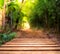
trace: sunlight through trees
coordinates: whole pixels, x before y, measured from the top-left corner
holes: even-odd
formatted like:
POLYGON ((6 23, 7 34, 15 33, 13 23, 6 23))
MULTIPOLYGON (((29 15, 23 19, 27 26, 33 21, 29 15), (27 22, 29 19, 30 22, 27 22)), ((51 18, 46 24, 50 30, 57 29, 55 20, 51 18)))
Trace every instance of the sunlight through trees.
POLYGON ((29 24, 31 28, 40 28, 38 29, 42 28, 48 30, 54 29, 52 30, 56 31, 54 30, 59 31, 60 31, 60 4, 59 6, 60 2, 59 0, 6 0, 6 5, 5 3, 4 5, 4 2, 5 0, 1 0, 0 3, 0 9, 4 9, 3 6, 5 5, 5 15, 6 21, 5 25, 6 24, 8 25, 4 27, 11 27, 11 29, 16 29, 20 26, 21 29, 22 25, 23 24, 28 23, 29 24), (25 17, 26 17, 26 19, 25 23, 23 22, 25 17))

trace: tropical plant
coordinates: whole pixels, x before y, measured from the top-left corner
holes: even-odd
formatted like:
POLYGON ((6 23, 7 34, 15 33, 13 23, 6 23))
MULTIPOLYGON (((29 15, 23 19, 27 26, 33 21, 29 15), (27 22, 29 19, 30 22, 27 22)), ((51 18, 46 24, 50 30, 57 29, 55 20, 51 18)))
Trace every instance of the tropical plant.
POLYGON ((21 12, 21 8, 20 7, 17 3, 13 2, 11 2, 7 5, 6 9, 6 13, 7 23, 9 23, 11 29, 12 28, 17 29, 18 25, 21 25, 23 13, 21 12))
POLYGON ((14 32, 8 33, 10 32, 6 33, 0 33, 0 45, 1 45, 13 39, 16 35, 16 33, 14 32))

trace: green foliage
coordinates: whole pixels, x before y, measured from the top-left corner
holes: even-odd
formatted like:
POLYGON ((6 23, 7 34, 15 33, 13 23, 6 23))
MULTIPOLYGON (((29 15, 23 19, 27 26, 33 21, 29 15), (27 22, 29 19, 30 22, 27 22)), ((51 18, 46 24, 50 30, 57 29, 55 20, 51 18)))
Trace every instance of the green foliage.
POLYGON ((43 27, 44 26, 44 20, 43 20, 44 18, 43 18, 43 12, 45 11, 45 6, 44 5, 46 4, 44 2, 43 0, 34 0, 34 2, 32 2, 31 0, 30 1, 28 1, 28 4, 30 3, 30 5, 26 5, 27 9, 26 8, 25 9, 28 10, 26 12, 29 12, 25 14, 29 16, 27 17, 29 21, 31 27, 38 27, 39 28, 39 27, 43 27), (31 3, 30 2, 31 2, 31 3))
MULTIPOLYGON (((25 23, 26 21, 29 22, 30 25, 30 18, 32 18, 34 17, 29 17, 32 15, 33 11, 34 9, 35 11, 34 6, 36 5, 36 1, 38 0, 25 0, 27 1, 23 2, 22 6, 22 10, 20 11, 22 11, 24 15, 23 20, 24 21, 25 16, 26 18, 25 23)), ((32 20, 33 20, 34 19, 32 19, 32 20)), ((24 22, 23 21, 23 23, 24 23, 24 22)))
POLYGON ((14 28, 16 29, 18 27, 18 25, 20 25, 22 21, 23 12, 22 14, 21 9, 20 7, 17 3, 13 2, 9 2, 11 3, 7 4, 6 11, 6 16, 8 20, 7 24, 8 22, 10 26, 14 28), (15 28, 15 27, 16 27, 16 28, 15 28))
POLYGON ((12 39, 16 36, 16 33, 14 31, 12 34, 11 32, 8 36, 9 40, 8 38, 8 41, 12 39))
POLYGON ((57 16, 56 21, 56 26, 58 30, 59 33, 60 31, 60 0, 57 0, 56 3, 56 18, 57 16))
POLYGON ((0 0, 0 9, 3 8, 4 2, 4 0, 0 0))
POLYGON ((26 2, 25 3, 23 3, 23 5, 22 5, 22 11, 27 18, 30 14, 32 9, 34 8, 35 1, 33 0, 33 1, 32 0, 26 0, 26 2), (33 2, 34 1, 34 2, 33 2))
POLYGON ((10 33, 1 33, 0 36, 0 45, 1 45, 13 39, 16 35, 16 33, 14 32, 10 33))
POLYGON ((33 25, 35 27, 44 27, 49 28, 47 27, 51 28, 54 27, 55 21, 56 15, 55 17, 56 13, 55 14, 56 10, 56 0, 37 0, 36 4, 35 4, 34 8, 30 14, 29 17, 30 17, 30 21, 29 21, 31 25, 33 25), (52 5, 51 6, 51 4, 52 4, 52 5))
MULTIPOLYGON (((31 27, 35 27, 40 28, 41 27, 45 29, 47 28, 48 29, 52 29, 50 28, 57 29, 57 27, 59 31, 60 29, 60 1, 58 0, 25 0, 22 4, 20 1, 20 5, 18 1, 19 0, 14 0, 14 3, 13 1, 8 4, 6 10, 7 10, 6 14, 8 19, 9 17, 12 21, 12 27, 16 27, 15 26, 20 24, 23 23, 25 17, 27 19, 24 21, 29 21, 31 27), (16 22, 17 20, 18 18, 18 23, 16 22)), ((10 23, 11 25, 11 20, 10 23)))
POLYGON ((45 5, 43 0, 39 0, 41 1, 37 0, 35 4, 34 3, 34 7, 32 11, 33 12, 31 12, 29 17, 30 17, 29 21, 32 27, 38 27, 43 26, 44 21, 42 20, 45 18, 41 18, 44 16, 42 15, 45 9, 45 6, 43 5, 45 5))

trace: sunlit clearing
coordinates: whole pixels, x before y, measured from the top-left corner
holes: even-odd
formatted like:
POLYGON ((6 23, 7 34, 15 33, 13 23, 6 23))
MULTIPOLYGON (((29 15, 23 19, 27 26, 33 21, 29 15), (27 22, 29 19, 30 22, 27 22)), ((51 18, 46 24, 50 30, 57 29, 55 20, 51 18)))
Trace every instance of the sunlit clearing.
POLYGON ((19 0, 17 1, 22 3, 22 0, 19 0))
POLYGON ((32 0, 33 3, 36 1, 32 0))
POLYGON ((23 30, 31 29, 30 28, 30 27, 29 23, 27 19, 27 17, 23 17, 23 21, 22 26, 23 30))
POLYGON ((30 28, 30 26, 28 22, 27 22, 25 23, 24 24, 23 29, 26 30, 30 28))

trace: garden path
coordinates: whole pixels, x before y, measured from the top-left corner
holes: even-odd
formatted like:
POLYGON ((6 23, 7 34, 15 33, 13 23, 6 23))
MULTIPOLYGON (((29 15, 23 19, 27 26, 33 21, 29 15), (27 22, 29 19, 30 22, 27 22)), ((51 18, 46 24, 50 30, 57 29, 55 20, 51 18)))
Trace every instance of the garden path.
POLYGON ((17 37, 12 40, 9 42, 8 42, 0 47, 0 54, 60 54, 60 42, 58 37, 57 39, 54 35, 50 34, 48 37, 48 34, 43 32, 42 30, 36 30, 38 31, 34 30, 35 31, 29 30, 22 30, 17 32, 17 37))

